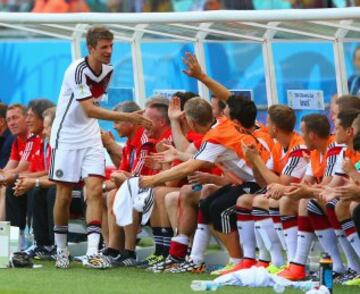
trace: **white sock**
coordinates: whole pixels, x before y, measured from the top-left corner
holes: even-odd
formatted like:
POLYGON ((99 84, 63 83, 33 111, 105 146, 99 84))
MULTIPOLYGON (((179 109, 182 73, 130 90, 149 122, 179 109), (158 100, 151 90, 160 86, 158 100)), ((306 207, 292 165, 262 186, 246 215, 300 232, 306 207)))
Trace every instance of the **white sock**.
POLYGON ((56 247, 57 247, 57 251, 66 251, 67 249, 67 234, 57 233, 54 234, 54 239, 56 247))
POLYGON ((296 253, 297 245, 297 240, 298 230, 297 226, 289 228, 285 230, 284 229, 284 234, 286 245, 287 250, 287 254, 288 262, 294 261, 293 260, 294 258, 296 253))
POLYGON ((242 247, 243 251, 243 256, 247 258, 250 258, 255 259, 256 257, 256 244, 254 228, 254 221, 237 221, 237 227, 240 239, 240 243, 242 247))
POLYGON ((88 243, 86 256, 87 255, 94 255, 98 253, 100 240, 100 234, 98 233, 90 233, 92 234, 88 234, 87 239, 88 243))
POLYGON ((348 267, 357 272, 360 272, 360 266, 358 258, 359 258, 348 240, 345 235, 342 229, 338 229, 334 231, 340 244, 341 248, 345 255, 347 260, 347 263, 348 267))
POLYGON ((268 251, 270 252, 272 264, 278 267, 283 266, 285 263, 284 259, 282 255, 282 246, 280 241, 274 228, 273 220, 270 218, 266 218, 266 219, 258 221, 257 220, 254 226, 259 227, 259 231, 262 238, 268 251))
POLYGON ((318 238, 321 245, 325 252, 326 252, 331 256, 333 263, 333 271, 337 272, 338 273, 342 273, 346 270, 342 262, 337 244, 337 239, 333 229, 331 228, 327 228, 329 229, 319 230, 315 230, 315 233, 318 238))
POLYGON ((190 257, 194 262, 195 264, 199 264, 203 262, 205 258, 205 254, 209 241, 211 235, 209 226, 205 224, 198 224, 197 227, 193 240, 192 248, 191 252, 190 257))
POLYGON ((292 261, 298 264, 305 265, 307 261, 310 251, 312 243, 315 237, 315 233, 309 232, 299 231, 297 235, 297 242, 296 253, 294 258, 292 261))
POLYGON ((347 239, 350 243, 352 247, 355 251, 359 258, 360 256, 360 239, 357 232, 355 232, 346 237, 348 238, 347 239))
POLYGON ((183 234, 180 234, 176 236, 171 239, 173 241, 184 245, 188 245, 189 243, 189 237, 183 234))
POLYGON ((270 261, 270 255, 261 236, 260 232, 260 228, 259 228, 256 226, 254 226, 254 230, 256 242, 257 247, 259 251, 258 260, 265 261, 270 261))
POLYGON ((278 223, 274 223, 274 227, 280 241, 282 246, 283 250, 287 250, 286 245, 284 233, 282 223, 280 222, 276 222, 278 223))

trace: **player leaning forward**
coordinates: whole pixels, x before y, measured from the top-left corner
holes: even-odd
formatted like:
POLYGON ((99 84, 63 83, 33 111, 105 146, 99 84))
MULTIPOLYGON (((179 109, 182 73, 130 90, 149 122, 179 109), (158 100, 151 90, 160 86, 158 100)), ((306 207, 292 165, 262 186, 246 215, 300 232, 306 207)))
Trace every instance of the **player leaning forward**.
POLYGON ((110 266, 104 262, 104 259, 97 258, 101 232, 102 200, 102 186, 105 169, 105 160, 98 119, 114 121, 129 121, 149 127, 149 122, 141 115, 115 112, 103 109, 98 106, 99 102, 104 94, 111 79, 113 68, 109 65, 112 53, 113 35, 110 31, 103 27, 93 27, 88 30, 86 38, 89 55, 72 63, 66 70, 57 107, 56 115, 51 134, 51 146, 53 150, 49 175, 50 179, 56 182, 57 191, 54 212, 54 225, 55 243, 57 247, 56 268, 69 268, 69 255, 67 247, 67 240, 69 213, 72 191, 75 184, 83 179, 86 190, 86 198, 87 208, 86 213, 88 244, 87 253, 83 263, 86 267, 103 268, 110 266))

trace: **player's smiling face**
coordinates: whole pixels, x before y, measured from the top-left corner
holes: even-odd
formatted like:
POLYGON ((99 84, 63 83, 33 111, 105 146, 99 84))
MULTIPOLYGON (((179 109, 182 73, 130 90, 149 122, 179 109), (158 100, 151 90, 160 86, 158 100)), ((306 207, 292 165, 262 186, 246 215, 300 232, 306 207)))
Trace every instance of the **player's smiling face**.
POLYGON ((94 58, 96 61, 102 64, 109 64, 111 60, 113 44, 113 40, 101 39, 99 40, 98 40, 96 45, 94 49, 94 47, 90 47, 90 53, 94 58))
POLYGON ((33 112, 31 108, 27 111, 26 120, 26 124, 30 132, 36 134, 41 134, 42 132, 43 126, 43 122, 41 118, 35 113, 33 112))

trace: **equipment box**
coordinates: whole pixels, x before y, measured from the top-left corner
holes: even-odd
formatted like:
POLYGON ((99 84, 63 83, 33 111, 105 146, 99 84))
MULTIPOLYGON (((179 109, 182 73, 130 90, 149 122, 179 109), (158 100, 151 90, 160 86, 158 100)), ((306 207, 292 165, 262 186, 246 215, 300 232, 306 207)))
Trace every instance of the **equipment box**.
POLYGON ((2 222, 4 221, 0 222, 0 268, 5 268, 9 267, 10 255, 10 222, 2 222))

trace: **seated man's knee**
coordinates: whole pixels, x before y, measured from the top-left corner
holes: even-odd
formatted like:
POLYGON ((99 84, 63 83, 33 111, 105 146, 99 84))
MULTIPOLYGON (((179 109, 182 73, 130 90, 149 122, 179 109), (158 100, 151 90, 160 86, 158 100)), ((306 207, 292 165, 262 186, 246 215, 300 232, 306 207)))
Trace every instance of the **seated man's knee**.
POLYGON ((236 205, 237 206, 249 209, 251 209, 253 204, 254 196, 255 195, 249 194, 244 194, 240 196, 239 196, 237 200, 236 205))
POLYGON ((201 197, 199 198, 203 199, 207 197, 219 189, 219 186, 212 184, 207 184, 203 186, 203 188, 201 192, 201 197))
POLYGON ((171 209, 172 208, 177 206, 179 197, 179 192, 177 191, 173 192, 171 192, 167 194, 166 193, 165 200, 165 205, 167 210, 171 209))
POLYGON ((269 207, 269 199, 267 198, 263 195, 259 195, 255 197, 253 201, 253 207, 257 207, 265 209, 268 209, 269 207))

